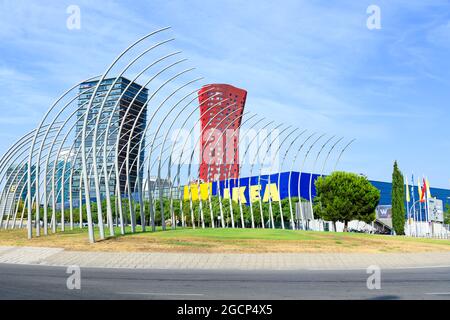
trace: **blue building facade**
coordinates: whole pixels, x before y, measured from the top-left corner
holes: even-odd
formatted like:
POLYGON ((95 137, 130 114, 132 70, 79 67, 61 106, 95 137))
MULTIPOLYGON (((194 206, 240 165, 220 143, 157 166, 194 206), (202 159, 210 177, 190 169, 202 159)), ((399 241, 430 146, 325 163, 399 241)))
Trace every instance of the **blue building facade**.
MULTIPOLYGON (((409 190, 411 199, 410 203, 406 203, 406 189, 405 192, 405 208, 409 209, 412 217, 414 213, 414 208, 411 207, 415 204, 415 211, 417 219, 421 221, 425 221, 427 213, 426 210, 426 203, 416 203, 419 199, 418 186, 409 186, 409 190)), ((392 185, 391 183, 376 181, 370 181, 380 192, 381 197, 379 205, 392 205, 392 199, 391 195, 392 191, 392 185)), ((444 210, 450 203, 450 190, 446 189, 438 188, 430 188, 431 196, 442 201, 444 205, 444 210)))
POLYGON ((201 184, 199 189, 197 184, 190 185, 190 193, 186 185, 184 192, 184 199, 188 201, 191 196, 193 200, 199 199, 199 192, 201 199, 207 199, 210 193, 214 196, 220 196, 224 198, 231 197, 235 202, 239 200, 247 205, 251 202, 257 201, 261 197, 265 202, 269 201, 269 196, 272 201, 278 201, 289 197, 293 198, 300 197, 307 200, 315 197, 316 193, 314 182, 320 176, 316 174, 293 172, 282 172, 284 173, 268 174, 259 176, 247 177, 236 179, 230 179, 208 183, 201 184))
MULTIPOLYGON (((315 181, 320 175, 316 174, 293 172, 283 172, 274 174, 240 178, 221 181, 208 184, 202 184, 200 189, 201 199, 207 199, 209 190, 213 196, 230 197, 236 201, 240 198, 242 202, 247 204, 258 199, 259 196, 267 201, 270 195, 271 201, 277 201, 290 197, 300 197, 306 200, 316 197, 315 181)), ((392 200, 391 196, 392 188, 392 184, 387 182, 374 181, 370 181, 373 186, 380 190, 380 205, 392 205, 392 200)), ((443 201, 445 207, 450 204, 450 189, 430 188, 431 196, 443 201)), ((411 202, 407 205, 405 193, 405 209, 413 205, 413 199, 419 200, 418 190, 417 185, 409 188, 411 198, 411 202), (414 195, 410 192, 412 187, 414 195)), ((416 213, 421 208, 422 215, 425 215, 425 205, 416 204, 416 213)), ((197 193, 197 198, 199 190, 196 185, 191 185, 191 193, 197 193)), ((187 200, 189 196, 185 189, 184 198, 187 200)))

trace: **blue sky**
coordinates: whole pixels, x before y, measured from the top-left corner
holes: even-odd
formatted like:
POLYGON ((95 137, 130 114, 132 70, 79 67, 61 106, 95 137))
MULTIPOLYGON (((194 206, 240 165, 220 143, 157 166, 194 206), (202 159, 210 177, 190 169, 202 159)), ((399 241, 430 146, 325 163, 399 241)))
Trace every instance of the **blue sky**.
POLYGON ((247 109, 268 117, 303 128, 331 133, 358 140, 343 159, 341 169, 363 173, 376 180, 390 180, 393 160, 398 160, 403 173, 426 174, 434 187, 450 187, 450 173, 448 169, 450 146, 448 129, 450 92, 450 2, 441 0, 419 1, 340 1, 332 4, 328 1, 109 1, 37 1, 1 0, 0 6, 0 153, 4 152, 13 141, 36 126, 49 105, 66 89, 82 79, 101 73, 119 52, 141 36, 160 27, 171 26, 176 48, 180 50, 209 82, 229 83, 248 90, 247 109), (381 8, 381 30, 370 30, 366 27, 367 7, 373 3, 381 8), (67 7, 73 4, 81 8, 81 30, 70 30, 66 28, 67 7))

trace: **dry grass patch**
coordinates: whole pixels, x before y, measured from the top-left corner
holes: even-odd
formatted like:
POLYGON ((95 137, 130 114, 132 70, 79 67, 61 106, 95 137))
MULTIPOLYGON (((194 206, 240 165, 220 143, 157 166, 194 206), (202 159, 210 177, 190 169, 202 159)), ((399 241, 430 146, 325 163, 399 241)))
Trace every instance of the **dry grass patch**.
POLYGON ((16 230, 0 231, 0 246, 16 246, 55 247, 73 251, 138 252, 169 252, 232 253, 352 253, 437 252, 450 251, 450 240, 425 239, 348 233, 311 232, 286 230, 258 229, 196 229, 198 230, 184 229, 140 233, 121 235, 117 229, 118 235, 93 244, 89 243, 86 230, 78 229, 27 240, 25 230, 16 230))

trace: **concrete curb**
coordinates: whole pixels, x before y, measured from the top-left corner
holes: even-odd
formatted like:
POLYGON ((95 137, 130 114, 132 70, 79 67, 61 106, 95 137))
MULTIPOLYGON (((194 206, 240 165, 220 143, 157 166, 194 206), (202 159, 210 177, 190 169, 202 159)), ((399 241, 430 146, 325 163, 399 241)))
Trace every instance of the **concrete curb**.
POLYGON ((183 270, 328 270, 344 270, 365 269, 371 265, 375 265, 385 269, 444 267, 450 266, 450 252, 430 253, 411 253, 369 254, 332 253, 328 254, 321 253, 287 254, 213 254, 179 253, 134 253, 112 252, 87 252, 67 251, 63 249, 55 248, 20 247, 0 247, 0 263, 9 264, 43 265, 48 266, 62 266, 77 265, 81 267, 100 268, 154 269, 183 270))

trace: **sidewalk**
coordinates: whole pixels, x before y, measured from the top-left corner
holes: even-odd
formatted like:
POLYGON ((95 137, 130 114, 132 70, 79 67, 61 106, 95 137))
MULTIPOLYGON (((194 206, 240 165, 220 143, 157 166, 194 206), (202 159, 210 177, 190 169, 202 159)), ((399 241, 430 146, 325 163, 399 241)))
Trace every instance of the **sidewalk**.
POLYGON ((387 269, 427 267, 450 266, 450 252, 434 253, 419 253, 365 254, 342 254, 338 253, 322 254, 313 254, 309 253, 301 254, 206 254, 184 253, 143 253, 79 252, 55 248, 15 247, 0 247, 0 263, 11 264, 24 264, 54 266, 62 266, 77 265, 81 267, 159 269, 183 270, 196 269, 204 270, 208 269, 219 270, 334 270, 364 269, 372 265, 387 269))

